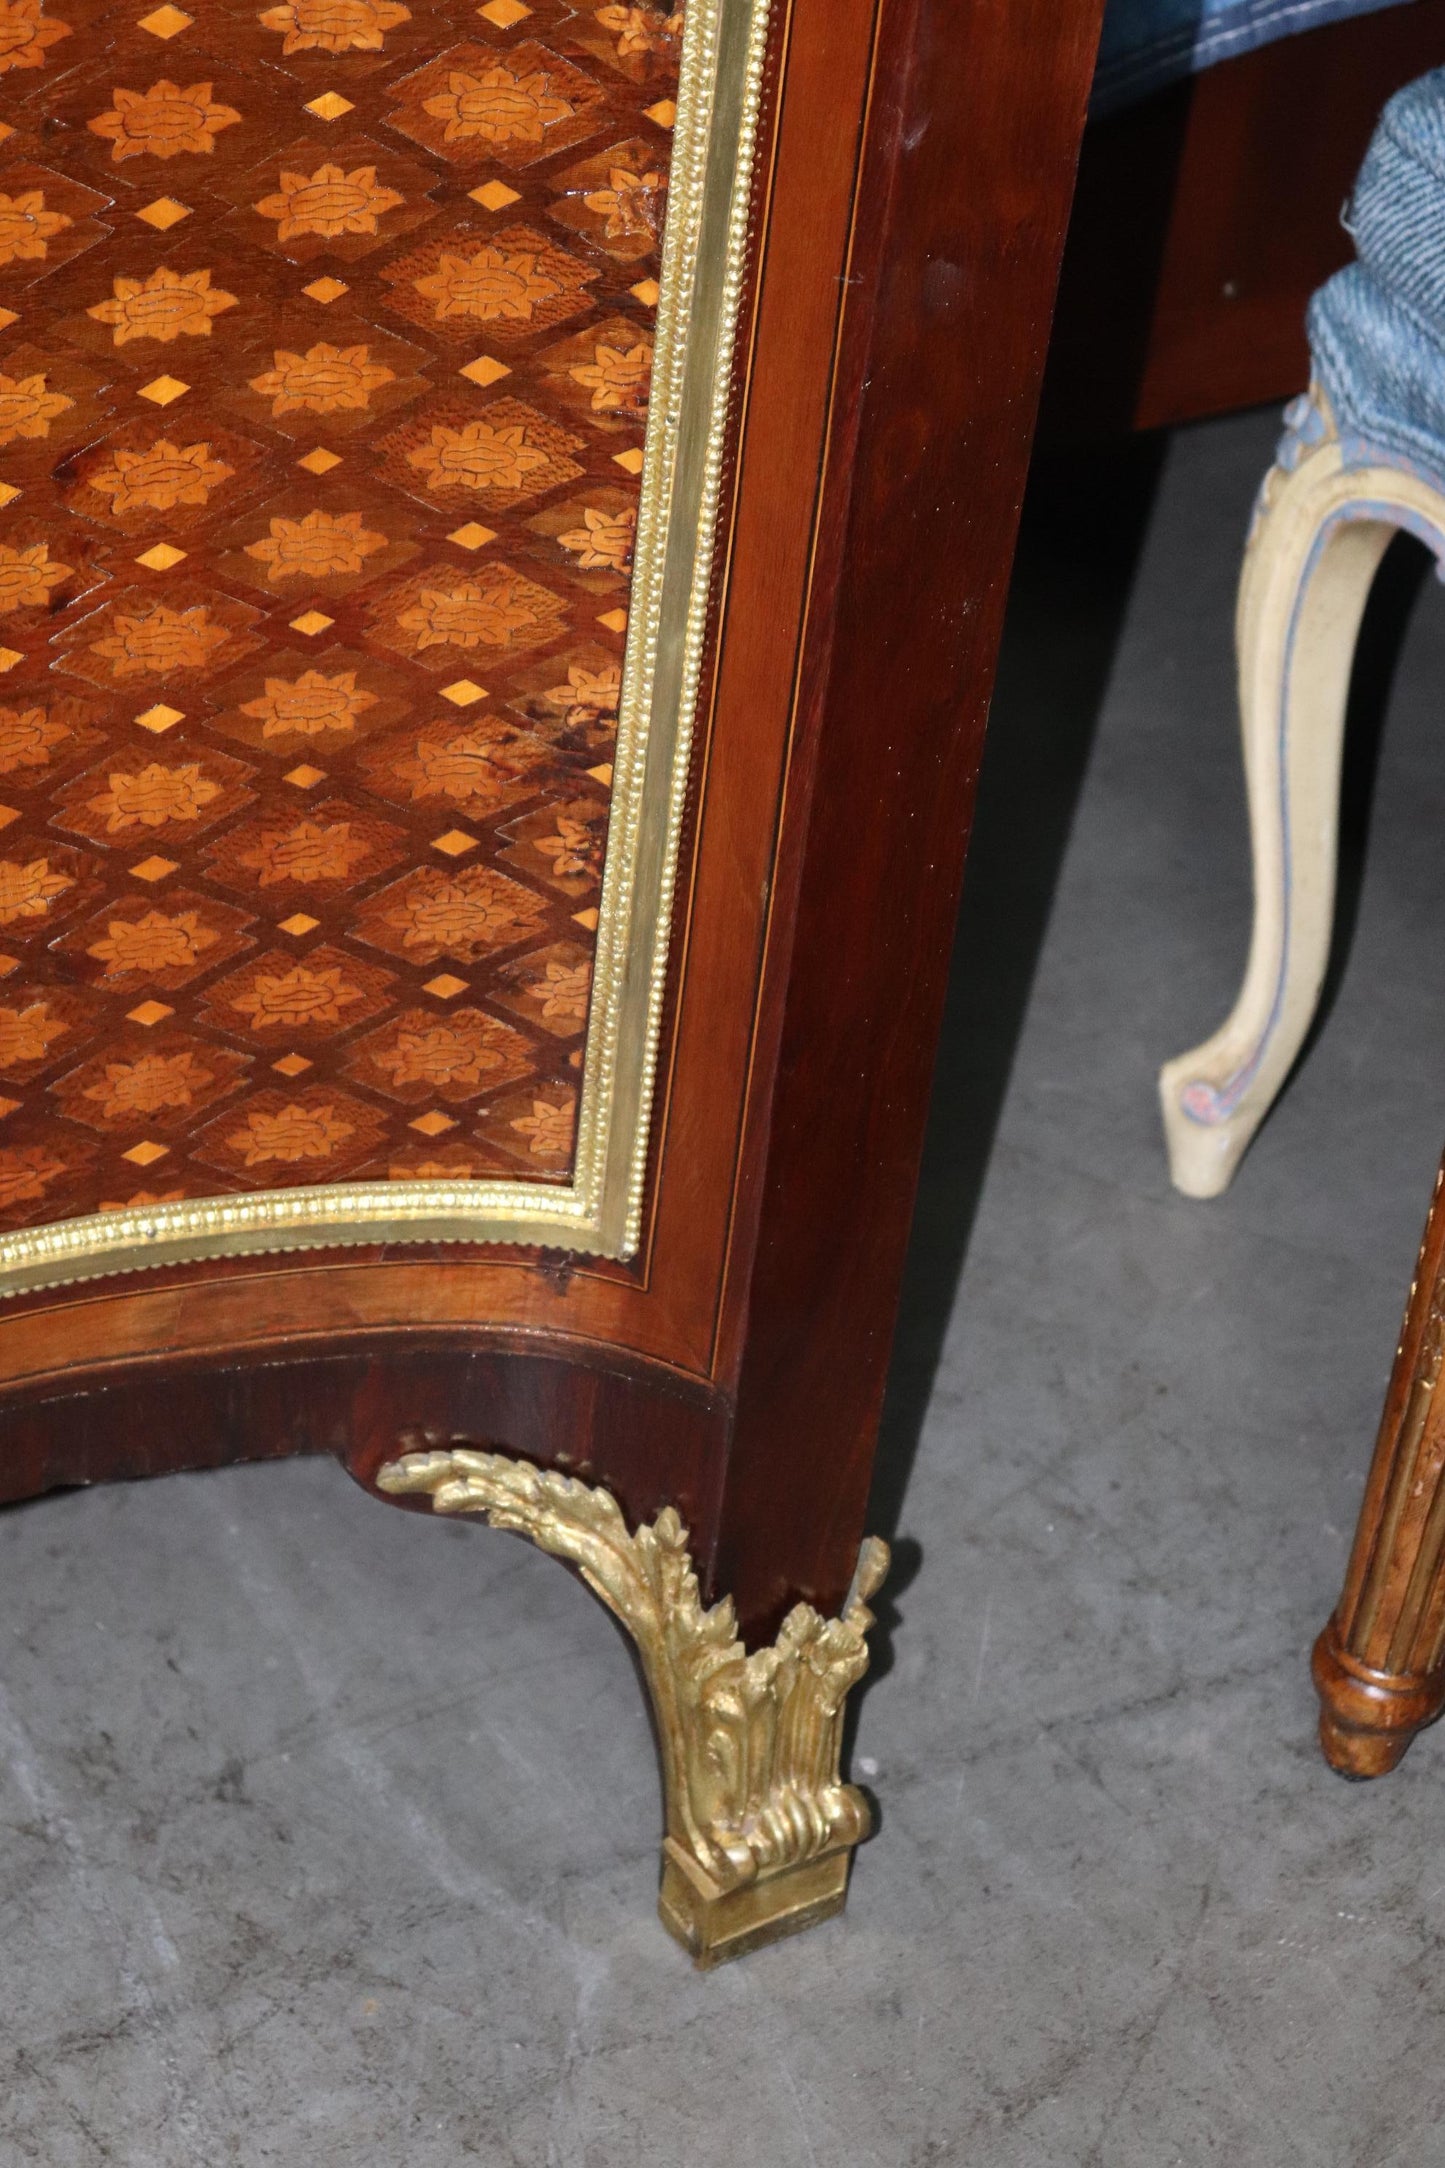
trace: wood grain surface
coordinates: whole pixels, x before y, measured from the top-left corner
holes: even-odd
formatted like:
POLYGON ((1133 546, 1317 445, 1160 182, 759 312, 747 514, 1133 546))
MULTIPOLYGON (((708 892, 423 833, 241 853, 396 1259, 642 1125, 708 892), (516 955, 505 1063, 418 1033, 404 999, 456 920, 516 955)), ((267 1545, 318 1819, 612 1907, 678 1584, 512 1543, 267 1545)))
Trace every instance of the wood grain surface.
POLYGON ((681 18, 645 5, 574 12, 556 0, 406 7, 397 0, 288 0, 276 7, 41 8, 16 0, 0 19, 0 299, 0 663, 0 1227, 132 1204, 364 1177, 565 1177, 571 1163, 642 455, 681 18))
MULTIPOLYGON (((405 1430, 457 1437, 587 1472, 641 1518, 669 1500, 685 1504, 706 1594, 732 1589, 748 1637, 767 1634, 794 1595, 837 1606, 857 1554, 993 663, 1098 22, 1098 0, 791 0, 774 18, 704 703, 676 924, 644 1246, 629 1266, 521 1252, 410 1248, 200 1264, 18 1299, 0 1309, 3 1491, 279 1449, 335 1450, 364 1479, 405 1430)), ((406 198, 403 167, 434 169, 445 153, 420 123, 381 136, 376 181, 406 198)), ((563 58, 606 86, 611 110, 655 94, 579 44, 579 10, 563 58)), ((580 141, 508 178, 523 194, 583 157, 580 141)), ((428 668, 357 627, 361 667, 428 668)), ((568 578, 532 534, 527 577, 560 596, 568 578)), ((539 898, 557 893, 537 869, 508 860, 504 876, 539 898)), ((441 239, 425 218, 397 242, 407 261, 441 239)), ((394 956, 343 932, 344 952, 391 972, 394 956)), ((550 243, 591 265, 598 239, 571 231, 550 243)), ((485 42, 509 53, 543 26, 519 21, 485 42)), ((236 588, 263 610, 270 560, 236 588)), ((344 1088, 368 1105, 391 1096, 349 1071, 344 1088)), ((217 65, 213 96, 241 111, 233 76, 217 65)), ((417 345, 424 327, 390 313, 387 333, 417 345)), ((515 206, 476 213, 479 231, 502 231, 515 206)), ((113 137, 95 137, 83 171, 110 157, 113 137)), ((216 132, 219 174, 241 122, 216 132)), ((255 193, 215 217, 254 218, 255 193)), ((622 270, 597 286, 621 306, 622 270)))

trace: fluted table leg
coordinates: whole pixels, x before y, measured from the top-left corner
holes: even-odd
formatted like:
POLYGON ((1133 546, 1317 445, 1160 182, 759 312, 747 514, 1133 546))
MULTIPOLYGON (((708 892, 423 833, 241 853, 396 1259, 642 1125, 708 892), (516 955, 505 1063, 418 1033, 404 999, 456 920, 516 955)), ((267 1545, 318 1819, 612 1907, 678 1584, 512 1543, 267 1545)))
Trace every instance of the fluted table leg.
POLYGON ((1433 1197, 1341 1602, 1314 1648, 1313 1673, 1321 1699, 1320 1736, 1327 1759, 1341 1773, 1359 1778, 1384 1774, 1399 1762, 1415 1734, 1445 1709, 1445 1395, 1437 1394, 1445 1351, 1445 1169, 1443 1165, 1433 1197))

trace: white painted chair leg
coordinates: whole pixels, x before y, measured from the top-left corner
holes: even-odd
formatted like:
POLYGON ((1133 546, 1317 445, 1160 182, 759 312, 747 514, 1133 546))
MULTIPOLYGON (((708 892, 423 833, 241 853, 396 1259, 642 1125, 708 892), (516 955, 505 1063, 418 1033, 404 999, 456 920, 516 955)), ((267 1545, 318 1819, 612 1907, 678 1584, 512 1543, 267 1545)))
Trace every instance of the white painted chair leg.
POLYGON ((1164 1065, 1158 1082, 1174 1186, 1192 1197, 1222 1193, 1293 1064, 1319 1000, 1333 924, 1341 754, 1352 658, 1370 585, 1394 531, 1407 526, 1440 551, 1445 502, 1422 478, 1395 467, 1346 456, 1320 394, 1292 406, 1278 464, 1266 479, 1242 570, 1237 622, 1240 707, 1253 856, 1254 920, 1247 968, 1233 1012, 1211 1039, 1164 1065))

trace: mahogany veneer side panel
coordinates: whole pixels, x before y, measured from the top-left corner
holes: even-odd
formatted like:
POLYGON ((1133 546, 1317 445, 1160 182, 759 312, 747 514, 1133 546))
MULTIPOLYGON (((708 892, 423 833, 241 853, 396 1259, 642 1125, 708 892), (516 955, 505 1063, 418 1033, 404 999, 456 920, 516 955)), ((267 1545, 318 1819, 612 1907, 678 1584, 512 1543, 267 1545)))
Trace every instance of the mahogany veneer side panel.
POLYGON ((7 1410, 0 1473, 0 1505, 59 1485, 141 1477, 300 1454, 333 1453, 365 1484, 405 1437, 422 1446, 463 1436, 594 1481, 606 1481, 634 1523, 649 1519, 671 1502, 690 1520, 706 1522, 727 1413, 713 1392, 659 1367, 621 1361, 612 1351, 582 1347, 537 1354, 489 1335, 448 1336, 422 1332, 371 1337, 364 1345, 323 1353, 282 1342, 243 1361, 160 1364, 138 1360, 93 1382, 86 1392, 34 1397, 7 1410))
POLYGON ((819 555, 802 672, 799 729, 780 848, 764 995, 765 1036, 777 1059, 757 1062, 739 1200, 739 1226, 757 1228, 756 1263, 730 1281, 718 1367, 739 1389, 715 1580, 735 1594, 747 1632, 767 1632, 798 1587, 826 1609, 841 1601, 857 1555, 915 1187, 967 834, 1058 266, 1101 13, 1091 0, 1062 13, 1050 0, 910 0, 882 11, 873 127, 863 171, 839 382, 858 391, 835 405, 819 555))

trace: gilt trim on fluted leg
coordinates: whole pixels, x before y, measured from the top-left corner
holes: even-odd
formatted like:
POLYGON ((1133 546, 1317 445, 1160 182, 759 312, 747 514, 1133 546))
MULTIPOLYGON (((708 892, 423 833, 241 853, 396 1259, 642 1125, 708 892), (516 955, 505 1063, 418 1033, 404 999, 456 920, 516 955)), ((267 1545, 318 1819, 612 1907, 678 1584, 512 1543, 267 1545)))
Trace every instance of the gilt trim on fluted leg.
POLYGON ((1445 1710, 1445 1398, 1438 1390, 1445 1359, 1445 1210, 1442 1205, 1443 1166, 1435 1188, 1341 1603, 1314 1648, 1313 1673, 1321 1699, 1320 1741, 1331 1765, 1348 1776, 1383 1775, 1399 1762, 1416 1733, 1445 1710))
POLYGON ((456 1447, 406 1454, 378 1471, 377 1486, 389 1495, 427 1495, 437 1513, 476 1513, 572 1564, 633 1637, 651 1694, 662 1756, 666 1809, 660 1913, 664 1923, 704 1968, 824 1919, 844 1905, 851 1852, 872 1829, 868 1802, 838 1774, 846 1695, 867 1669, 868 1602, 888 1568, 888 1546, 872 1537, 863 1545, 852 1592, 841 1616, 827 1621, 808 1604, 794 1606, 773 1645, 748 1654, 738 1639, 731 1600, 703 1609, 685 1527, 671 1506, 633 1534, 609 1491, 499 1454, 456 1447))

